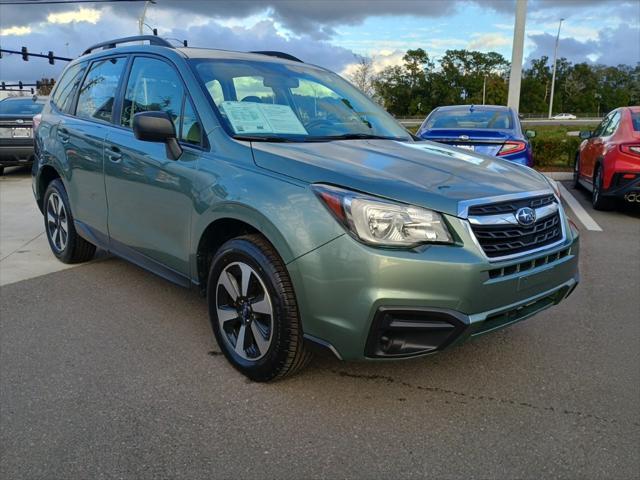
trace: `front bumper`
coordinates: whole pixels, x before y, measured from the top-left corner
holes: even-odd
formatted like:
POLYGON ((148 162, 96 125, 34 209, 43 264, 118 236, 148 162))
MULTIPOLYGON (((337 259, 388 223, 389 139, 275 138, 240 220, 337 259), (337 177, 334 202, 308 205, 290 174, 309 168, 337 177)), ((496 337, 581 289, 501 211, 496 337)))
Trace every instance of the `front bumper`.
POLYGON ((403 357, 421 355, 441 350, 464 340, 517 322, 557 303, 568 296, 578 283, 578 233, 566 224, 566 240, 562 244, 535 254, 501 262, 489 262, 475 244, 462 220, 451 217, 450 223, 460 242, 455 246, 434 245, 418 250, 382 250, 362 245, 346 234, 291 262, 288 266, 296 291, 305 334, 333 348, 342 359, 403 357), (387 315, 398 311, 410 314, 405 316, 387 315), (421 328, 430 323, 433 330, 421 328), (409 348, 398 348, 400 342, 409 348), (428 314, 422 318, 415 312, 428 314), (438 321, 450 322, 448 326, 438 321))

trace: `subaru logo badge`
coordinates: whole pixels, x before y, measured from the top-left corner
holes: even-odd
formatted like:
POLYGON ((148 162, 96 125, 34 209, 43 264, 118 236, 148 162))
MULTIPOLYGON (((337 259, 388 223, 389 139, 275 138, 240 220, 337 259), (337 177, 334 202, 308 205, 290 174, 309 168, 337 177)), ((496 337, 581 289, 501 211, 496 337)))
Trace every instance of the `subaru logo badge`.
POLYGON ((24 122, 25 121, 21 119, 17 119, 16 122, 18 124, 23 124, 24 122))
POLYGON ((469 140, 470 137, 467 135, 460 135, 459 138, 459 140, 469 140))
POLYGON ((515 216, 519 224, 525 226, 530 226, 534 224, 536 220, 536 216, 535 211, 531 208, 527 207, 523 207, 516 211, 515 216))

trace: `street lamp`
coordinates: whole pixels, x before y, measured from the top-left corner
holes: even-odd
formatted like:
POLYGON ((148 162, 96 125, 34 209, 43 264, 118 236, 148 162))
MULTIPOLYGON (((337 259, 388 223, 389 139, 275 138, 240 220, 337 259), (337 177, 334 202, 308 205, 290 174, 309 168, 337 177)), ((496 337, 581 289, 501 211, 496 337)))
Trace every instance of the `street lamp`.
POLYGON ((549 109, 548 118, 551 119, 552 115, 553 104, 555 84, 556 72, 557 60, 557 56, 561 26, 564 19, 560 18, 559 26, 555 44, 553 65, 553 69, 551 87, 551 91, 549 109))

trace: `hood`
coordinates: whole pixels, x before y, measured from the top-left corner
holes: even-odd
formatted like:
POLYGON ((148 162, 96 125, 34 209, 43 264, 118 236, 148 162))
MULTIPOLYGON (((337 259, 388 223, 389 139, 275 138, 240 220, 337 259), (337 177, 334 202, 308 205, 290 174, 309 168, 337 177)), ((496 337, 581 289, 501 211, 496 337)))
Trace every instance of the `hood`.
POLYGON ((419 142, 382 140, 347 140, 319 143, 278 143, 252 142, 255 163, 260 167, 310 183, 327 183, 402 202, 432 209, 457 216, 459 201, 533 191, 550 190, 550 186, 543 175, 531 169, 500 159, 472 153, 426 141, 419 142))

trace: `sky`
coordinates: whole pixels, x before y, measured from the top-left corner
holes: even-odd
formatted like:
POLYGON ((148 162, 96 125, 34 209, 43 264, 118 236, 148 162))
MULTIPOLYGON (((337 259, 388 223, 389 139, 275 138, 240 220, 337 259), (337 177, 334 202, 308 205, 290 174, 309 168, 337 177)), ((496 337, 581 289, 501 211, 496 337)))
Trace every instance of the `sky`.
MULTIPOLYGON (((485 52, 497 51, 510 61, 516 0, 158 0, 147 8, 145 34, 156 28, 161 36, 189 40, 189 45, 242 51, 257 50, 278 50, 290 53, 308 62, 348 75, 359 56, 371 57, 377 70, 400 63, 406 49, 422 48, 436 61, 449 49, 471 49, 485 52)), ((525 63, 542 55, 552 56, 559 19, 564 18, 560 38, 559 55, 575 63, 584 61, 609 65, 640 63, 640 0, 528 0, 525 38, 525 63)), ((138 20, 145 3, 137 1, 62 2, 44 3, 51 0, 0 0, 0 46, 15 51, 26 45, 30 52, 47 53, 50 49, 58 56, 75 57, 92 44, 109 39, 138 34, 138 20)), ((0 80, 31 82, 43 77, 58 77, 65 62, 50 66, 46 60, 31 59, 25 63, 20 56, 4 54, 0 62, 0 80)))

